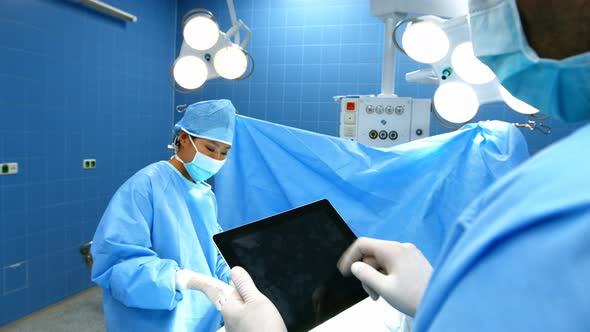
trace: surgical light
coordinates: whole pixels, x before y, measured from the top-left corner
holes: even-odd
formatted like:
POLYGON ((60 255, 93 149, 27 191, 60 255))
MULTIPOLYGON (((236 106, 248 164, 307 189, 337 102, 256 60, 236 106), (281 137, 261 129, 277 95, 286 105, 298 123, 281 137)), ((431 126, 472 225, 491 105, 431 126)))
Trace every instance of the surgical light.
POLYGON ((467 15, 444 20, 430 15, 417 18, 410 18, 399 22, 396 28, 407 23, 406 34, 402 35, 403 49, 396 41, 394 31, 393 38, 394 43, 401 51, 410 55, 414 60, 430 64, 432 68, 426 68, 406 74, 406 80, 410 82, 439 85, 434 96, 434 114, 436 119, 440 120, 437 114, 445 120, 458 124, 469 121, 476 115, 480 106, 485 104, 503 101, 511 108, 518 112, 529 115, 538 112, 538 110, 513 96, 505 89, 501 85, 495 74, 475 56, 468 26, 467 15), (448 51, 444 54, 440 52, 438 46, 432 50, 436 55, 429 58, 425 55, 415 55, 413 50, 421 50, 425 52, 430 49, 431 45, 442 40, 442 33, 447 38, 444 42, 448 42, 448 51), (420 24, 424 32, 417 30, 420 24), (437 26, 439 30, 434 29, 432 25, 437 26))
POLYGON ((217 23, 211 13, 204 11, 199 11, 188 18, 185 22, 183 29, 183 36, 188 45, 194 49, 199 50, 207 50, 214 46, 217 42, 220 35, 220 31, 217 23))
POLYGON ((216 72, 222 77, 228 79, 235 79, 243 75, 247 68, 247 59, 246 55, 242 50, 242 49, 235 45, 225 47, 218 51, 215 56, 213 61, 216 72))
POLYGON ((174 78, 179 85, 185 89, 192 90, 199 88, 206 80, 208 75, 208 71, 204 62, 200 59, 194 56, 185 56, 179 58, 174 65, 173 70, 173 74, 174 78))
POLYGON ((221 32, 213 14, 207 10, 198 8, 189 11, 183 18, 183 40, 180 50, 180 54, 171 68, 168 77, 170 85, 179 93, 192 93, 208 80, 222 77, 226 79, 239 80, 248 78, 254 71, 254 59, 245 49, 251 38, 251 31, 241 20, 237 19, 232 0, 227 0, 232 25, 227 32, 221 32), (245 32, 243 39, 240 43, 240 32, 245 32), (250 59, 251 67, 250 71, 246 74, 250 59))
POLYGON ((436 91, 434 97, 434 105, 438 113, 446 120, 455 123, 462 123, 471 120, 477 113, 479 106, 479 102, 476 94, 470 86, 466 84, 458 82, 449 82, 451 83, 442 84, 436 91))
POLYGON ((499 91, 502 98, 507 105, 514 110, 520 113, 529 115, 534 114, 539 112, 539 110, 524 102, 516 98, 507 90, 503 86, 499 86, 499 91))
POLYGON ((451 57, 451 61, 452 67, 457 75, 458 75, 464 80, 469 83, 477 85, 489 83, 496 77, 489 67, 488 67, 476 58, 473 51, 472 42, 464 42, 457 46, 453 51, 451 57))
POLYGON ((449 40, 446 33, 441 28, 438 24, 428 20, 416 20, 409 24, 402 36, 402 40, 403 48, 408 56, 419 62, 431 64, 439 61, 446 56, 449 50, 449 40))

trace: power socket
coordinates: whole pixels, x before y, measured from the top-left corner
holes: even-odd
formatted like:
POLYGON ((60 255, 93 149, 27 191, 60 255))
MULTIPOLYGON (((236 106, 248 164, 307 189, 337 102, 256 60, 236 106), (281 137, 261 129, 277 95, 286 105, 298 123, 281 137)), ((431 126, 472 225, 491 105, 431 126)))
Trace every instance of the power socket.
POLYGON ((14 162, 9 162, 11 163, 0 163, 0 175, 13 175, 18 173, 18 163, 14 162))
POLYGON ((85 169, 95 169, 96 167, 96 160, 94 159, 84 159, 82 165, 84 170, 85 169))

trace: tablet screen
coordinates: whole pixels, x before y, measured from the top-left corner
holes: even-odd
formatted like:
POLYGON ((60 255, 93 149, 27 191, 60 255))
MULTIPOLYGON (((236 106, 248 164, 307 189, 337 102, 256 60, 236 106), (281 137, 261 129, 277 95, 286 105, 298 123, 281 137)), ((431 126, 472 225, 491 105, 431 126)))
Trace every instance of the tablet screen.
POLYGON ((367 296, 358 280, 353 277, 344 278, 337 269, 336 264, 341 255, 356 238, 354 234, 326 199, 279 214, 215 235, 214 241, 230 267, 242 266, 249 272, 260 291, 273 302, 281 314, 290 332, 307 331, 338 314, 367 296))

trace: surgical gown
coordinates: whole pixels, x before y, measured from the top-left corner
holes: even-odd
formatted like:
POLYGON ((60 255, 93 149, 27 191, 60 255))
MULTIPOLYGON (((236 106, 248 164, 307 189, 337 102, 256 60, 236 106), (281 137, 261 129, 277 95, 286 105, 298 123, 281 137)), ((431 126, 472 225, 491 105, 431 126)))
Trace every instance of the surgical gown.
POLYGON ((220 327, 221 316, 213 305, 200 291, 178 291, 175 287, 175 274, 178 269, 186 269, 212 276, 227 282, 229 278, 229 270, 210 238, 221 230, 216 220, 217 208, 215 196, 206 183, 193 183, 187 180, 168 162, 162 161, 144 168, 132 177, 116 192, 102 218, 93 240, 92 251, 94 262, 91 279, 103 288, 103 302, 107 331, 214 331, 220 327))
POLYGON ((590 126, 586 126, 565 139, 539 153, 498 182, 471 205, 460 218, 449 235, 417 314, 413 331, 587 331, 590 326, 590 153, 590 126))

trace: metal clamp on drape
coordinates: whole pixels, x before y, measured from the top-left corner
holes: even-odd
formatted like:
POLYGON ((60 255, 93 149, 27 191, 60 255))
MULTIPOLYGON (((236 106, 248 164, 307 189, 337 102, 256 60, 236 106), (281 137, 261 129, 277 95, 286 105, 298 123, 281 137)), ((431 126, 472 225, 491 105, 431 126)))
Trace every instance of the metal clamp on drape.
POLYGON ((551 127, 545 125, 541 123, 537 124, 534 120, 529 120, 527 124, 519 123, 514 123, 515 126, 521 128, 526 128, 532 131, 538 131, 542 134, 547 135, 551 134, 551 127))

